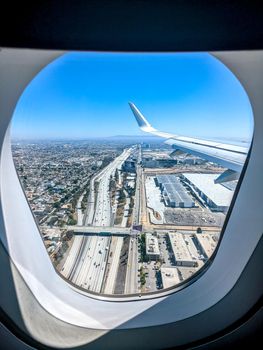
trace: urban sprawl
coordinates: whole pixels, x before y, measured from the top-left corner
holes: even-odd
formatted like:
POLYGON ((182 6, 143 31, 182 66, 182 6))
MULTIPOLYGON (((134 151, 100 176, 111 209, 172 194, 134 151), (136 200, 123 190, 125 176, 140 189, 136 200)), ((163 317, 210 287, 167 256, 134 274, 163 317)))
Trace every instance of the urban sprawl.
POLYGON ((215 250, 230 202, 236 186, 236 181, 217 184, 214 181, 225 169, 200 158, 182 153, 158 141, 125 139, 117 138, 81 141, 60 141, 14 142, 12 148, 15 165, 29 203, 37 223, 48 253, 58 273, 69 282, 86 292, 110 295, 138 294, 157 291, 176 286, 194 275, 210 258, 215 250))

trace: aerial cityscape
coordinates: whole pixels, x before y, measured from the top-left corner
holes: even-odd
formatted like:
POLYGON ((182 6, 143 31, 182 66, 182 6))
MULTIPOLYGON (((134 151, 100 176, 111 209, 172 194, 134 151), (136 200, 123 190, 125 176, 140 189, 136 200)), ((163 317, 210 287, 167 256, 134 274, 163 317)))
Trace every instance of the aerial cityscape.
POLYGON ((59 275, 74 288, 82 293, 111 296, 140 295, 148 293, 157 293, 183 285, 212 261, 235 189, 246 158, 253 131, 253 114, 247 95, 238 80, 219 60, 207 53, 125 53, 71 52, 63 55, 44 68, 25 89, 15 109, 11 133, 13 158, 20 181, 51 262, 59 275))
POLYGON ((13 156, 17 170, 33 213, 35 216, 48 253, 57 271, 66 279, 75 285, 89 292, 108 294, 128 294, 153 292, 174 286, 186 280, 197 272, 211 256, 215 250, 237 180, 215 185, 214 179, 224 172, 224 168, 195 156, 175 151, 158 139, 154 141, 145 137, 141 143, 133 143, 132 137, 127 141, 121 139, 74 141, 19 142, 13 144, 13 156))

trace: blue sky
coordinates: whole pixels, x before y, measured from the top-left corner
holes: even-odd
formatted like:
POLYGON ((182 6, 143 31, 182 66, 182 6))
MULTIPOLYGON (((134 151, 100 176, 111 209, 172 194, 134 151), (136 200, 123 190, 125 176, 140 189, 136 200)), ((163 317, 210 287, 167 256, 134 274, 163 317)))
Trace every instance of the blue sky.
POLYGON ((239 82, 229 70, 217 59, 206 53, 167 53, 163 54, 119 53, 66 53, 50 64, 39 73, 28 86, 19 100, 13 117, 12 138, 32 139, 61 138, 83 139, 91 137, 99 137, 121 135, 137 135, 143 133, 139 130, 127 101, 133 102, 155 128, 184 135, 211 138, 215 137, 233 139, 250 139, 253 129, 253 121, 251 108, 247 95, 239 82))

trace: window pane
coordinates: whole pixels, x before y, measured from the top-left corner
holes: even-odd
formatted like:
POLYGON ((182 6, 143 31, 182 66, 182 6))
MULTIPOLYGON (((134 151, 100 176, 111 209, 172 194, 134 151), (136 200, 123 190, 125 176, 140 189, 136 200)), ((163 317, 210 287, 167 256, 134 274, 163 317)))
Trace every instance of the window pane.
POLYGON ((224 65, 207 53, 168 54, 68 53, 52 63, 39 73, 23 93, 14 114, 12 130, 12 150, 17 171, 49 256, 59 274, 69 282, 88 292, 111 295, 137 294, 162 291, 167 288, 178 286, 196 274, 210 259, 219 241, 221 232, 251 141, 253 129, 253 117, 248 97, 239 82, 224 65))

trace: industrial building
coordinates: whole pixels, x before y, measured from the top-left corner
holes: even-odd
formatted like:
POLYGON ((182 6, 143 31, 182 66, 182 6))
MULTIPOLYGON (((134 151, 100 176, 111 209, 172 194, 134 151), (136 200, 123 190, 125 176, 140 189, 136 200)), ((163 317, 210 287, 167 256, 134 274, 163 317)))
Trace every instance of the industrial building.
POLYGON ((216 247, 218 242, 219 234, 218 234, 205 233, 195 234, 197 246, 205 258, 210 258, 216 247))
POLYGON ((175 267, 162 267, 160 270, 161 274, 162 284, 164 289, 175 286, 181 282, 178 271, 179 270, 175 267))
POLYGON ((157 186, 159 186, 162 192, 162 195, 166 206, 173 207, 190 208, 195 206, 195 204, 193 200, 181 183, 178 177, 174 175, 160 175, 156 176, 156 182, 157 186))
POLYGON ((167 168, 175 166, 177 164, 177 160, 173 159, 154 158, 150 157, 144 157, 142 163, 143 167, 148 168, 167 168))
POLYGON ((198 264, 196 260, 192 258, 189 251, 186 243, 181 233, 173 232, 174 233, 169 232, 168 234, 170 247, 172 250, 174 256, 175 262, 177 266, 182 266, 193 267, 198 266, 198 264))
POLYGON ((228 209, 232 198, 233 192, 230 187, 223 186, 222 184, 215 184, 214 179, 218 178, 218 174, 204 174, 188 173, 184 173, 182 176, 183 181, 188 184, 189 187, 192 192, 198 194, 201 198, 211 210, 216 211, 226 212, 228 209))
POLYGON ((159 248, 158 241, 157 237, 150 233, 146 233, 146 254, 150 260, 157 260, 160 256, 160 252, 159 248))

